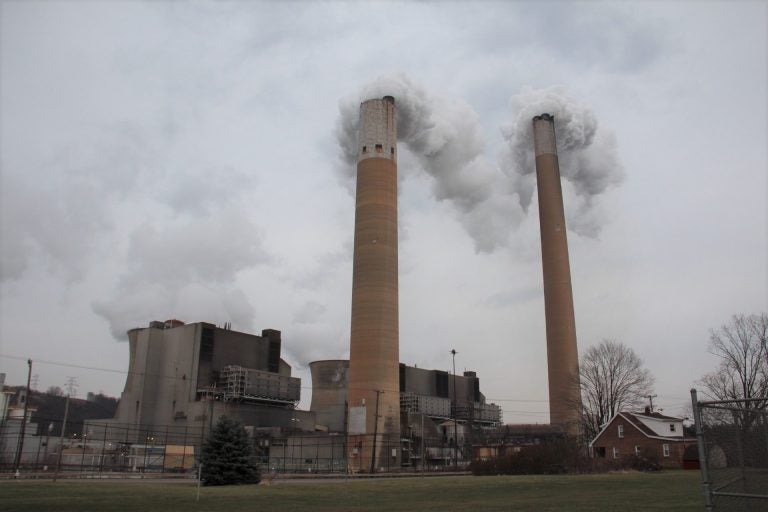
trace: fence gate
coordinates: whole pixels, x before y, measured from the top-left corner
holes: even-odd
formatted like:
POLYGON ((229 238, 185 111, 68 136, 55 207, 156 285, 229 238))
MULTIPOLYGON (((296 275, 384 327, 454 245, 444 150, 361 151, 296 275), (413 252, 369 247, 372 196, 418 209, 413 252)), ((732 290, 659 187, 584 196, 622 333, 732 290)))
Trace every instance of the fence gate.
POLYGON ((768 511, 768 412, 765 408, 768 398, 700 402, 697 398, 696 390, 692 388, 691 392, 706 510, 725 511, 768 511))

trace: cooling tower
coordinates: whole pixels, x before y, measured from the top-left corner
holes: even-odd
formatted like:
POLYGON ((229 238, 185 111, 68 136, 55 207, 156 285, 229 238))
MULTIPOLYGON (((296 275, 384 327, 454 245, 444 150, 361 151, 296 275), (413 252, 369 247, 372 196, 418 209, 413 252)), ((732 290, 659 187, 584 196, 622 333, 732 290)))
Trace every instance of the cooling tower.
POLYGON ((358 149, 350 347, 348 402, 348 455, 350 468, 355 471, 373 471, 383 467, 398 467, 400 463, 399 354, 397 194, 396 112, 394 98, 388 96, 381 99, 368 100, 361 104, 358 149))
POLYGON ((309 363, 312 381, 312 397, 310 410, 316 414, 316 424, 325 425, 332 432, 342 432, 346 431, 345 421, 346 417, 348 376, 349 361, 345 360, 324 360, 309 363))
POLYGON ((546 325, 550 418, 550 423, 561 425, 571 434, 578 434, 581 405, 578 375, 578 358, 573 300, 562 191, 555 135, 554 117, 548 114, 542 114, 533 118, 533 125, 542 254, 546 325))

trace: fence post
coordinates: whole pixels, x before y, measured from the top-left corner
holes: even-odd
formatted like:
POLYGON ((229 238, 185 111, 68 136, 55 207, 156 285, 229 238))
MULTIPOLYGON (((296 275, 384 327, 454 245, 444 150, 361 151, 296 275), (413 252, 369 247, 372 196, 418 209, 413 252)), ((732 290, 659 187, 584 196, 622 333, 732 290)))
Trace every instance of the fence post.
POLYGON ((165 474, 166 461, 168 442, 168 427, 166 424, 165 429, 165 435, 163 453, 163 459, 162 463, 161 474, 165 474))
POLYGON ((696 388, 690 390, 691 395, 693 412, 697 439, 698 443, 699 459, 705 503, 705 510, 709 512, 713 510, 711 487, 708 468, 708 460, 703 433, 703 421, 701 411, 697 397, 696 388))
POLYGON ((201 462, 198 467, 198 478, 197 485, 196 502, 199 502, 200 492, 200 487, 202 479, 202 473, 203 463, 201 462))
POLYGON ((106 422, 104 425, 104 430, 102 447, 99 468, 99 475, 101 476, 103 473, 104 465, 106 457, 106 448, 108 432, 108 425, 106 422))
POLYGON ((84 464, 86 444, 87 433, 86 428, 84 423, 82 432, 81 433, 82 452, 81 456, 80 473, 82 474, 84 470, 84 464))
POLYGON ((182 473, 185 473, 185 461, 187 441, 187 425, 185 422, 184 430, 183 445, 182 456, 181 465, 181 469, 182 473))

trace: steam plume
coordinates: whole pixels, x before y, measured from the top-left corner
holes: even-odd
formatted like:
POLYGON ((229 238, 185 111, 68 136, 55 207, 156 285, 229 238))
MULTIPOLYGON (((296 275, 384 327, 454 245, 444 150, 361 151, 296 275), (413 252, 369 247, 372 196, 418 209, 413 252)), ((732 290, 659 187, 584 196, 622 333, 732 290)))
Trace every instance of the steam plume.
POLYGON ((571 228, 579 234, 595 236, 600 228, 599 216, 593 213, 593 198, 622 180, 612 137, 598 135, 596 118, 588 108, 569 99, 562 88, 552 88, 539 91, 528 88, 511 99, 515 116, 511 124, 503 130, 509 148, 498 166, 484 156, 485 144, 477 113, 464 101, 433 96, 402 74, 378 79, 341 103, 337 136, 343 159, 342 173, 351 185, 355 170, 359 105, 363 100, 391 95, 396 98, 398 110, 398 138, 415 156, 423 170, 434 179, 432 189, 436 199, 449 201, 456 209, 459 220, 474 242, 477 251, 489 252, 508 244, 511 233, 525 217, 535 189, 531 126, 532 116, 545 112, 556 115, 558 149, 562 162, 563 176, 572 183, 580 201, 575 210, 580 213, 576 219, 569 219, 571 228))
POLYGON ((518 94, 512 97, 511 104, 515 117, 512 123, 503 130, 509 149, 509 156, 503 160, 510 166, 506 172, 516 177, 516 187, 521 207, 527 212, 530 205, 535 184, 535 169, 531 123, 533 117, 542 113, 555 115, 555 127, 561 176, 571 184, 578 198, 577 204, 571 206, 568 222, 569 228, 581 235, 597 237, 601 227, 601 220, 595 209, 595 198, 611 186, 620 184, 623 179, 623 173, 617 156, 615 139, 612 134, 599 131, 596 117, 589 107, 578 103, 568 96, 563 87, 554 87, 538 90, 527 87, 518 94))

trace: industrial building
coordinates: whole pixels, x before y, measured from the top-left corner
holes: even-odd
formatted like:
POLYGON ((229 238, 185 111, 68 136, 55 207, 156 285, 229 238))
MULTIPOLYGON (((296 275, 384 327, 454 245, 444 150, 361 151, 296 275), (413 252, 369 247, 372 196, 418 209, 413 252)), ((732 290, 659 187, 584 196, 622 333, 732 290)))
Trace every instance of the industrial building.
POLYGON ((41 438, 34 435, 36 425, 31 422, 31 416, 37 409, 26 404, 28 393, 27 389, 22 389, 17 393, 5 387, 5 373, 0 373, 0 467, 13 467, 18 455, 20 463, 29 463, 39 451, 41 446, 41 438), (26 450, 19 453, 20 444, 26 446, 26 450))
POLYGON ((186 324, 178 320, 152 321, 148 327, 129 330, 129 371, 113 423, 130 427, 135 437, 160 426, 170 426, 173 431, 202 434, 222 415, 232 417, 253 428, 268 427, 298 428, 313 431, 315 422, 313 413, 295 409, 300 397, 300 379, 291 376, 291 368, 281 357, 281 332, 273 329, 263 329, 261 336, 244 333, 202 322, 186 324))
MULTIPOLYGON (((476 373, 467 370, 462 376, 404 365, 399 361, 397 191, 397 113, 393 96, 366 100, 360 106, 349 360, 329 360, 310 363, 313 391, 310 411, 297 410, 301 385, 281 356, 281 331, 266 329, 258 336, 203 322, 187 324, 178 320, 157 321, 129 331, 129 370, 116 414, 111 420, 99 420, 104 434, 86 424, 80 449, 84 458, 90 443, 100 441, 102 458, 108 441, 121 437, 110 456, 131 461, 131 468, 148 467, 162 439, 162 468, 174 463, 181 452, 180 469, 187 469, 188 458, 219 416, 225 415, 239 420, 250 432, 264 461, 291 459, 293 468, 306 464, 318 468, 317 460, 327 460, 326 469, 334 470, 341 455, 344 467, 352 471, 374 471, 408 466, 453 463, 471 458, 471 444, 482 437, 490 447, 500 444, 477 435, 499 426, 501 419, 501 408, 484 400, 476 373)), ((553 115, 543 114, 533 118, 533 128, 541 238, 546 324, 550 419, 555 434, 578 432, 580 405, 579 374, 574 311, 563 201, 553 115)))
MULTIPOLYGON (((446 465, 452 460, 468 460, 473 440, 477 433, 496 426, 501 422, 501 409, 495 404, 487 403, 485 397, 480 391, 479 379, 474 371, 465 371, 463 375, 453 375, 446 371, 425 369, 400 363, 398 367, 398 393, 401 423, 399 428, 400 438, 396 443, 387 442, 384 437, 378 438, 373 435, 351 437, 350 451, 352 460, 367 447, 387 447, 382 451, 390 456, 381 458, 374 470, 384 467, 436 465, 446 465), (392 457, 392 450, 397 450, 397 457, 392 457)), ((348 383, 349 360, 326 360, 310 363, 313 386, 312 400, 310 409, 316 416, 318 423, 326 426, 330 432, 343 432, 350 421, 346 408, 348 383)), ((358 468, 362 471, 370 469, 359 464, 349 464, 352 469, 358 468)))

